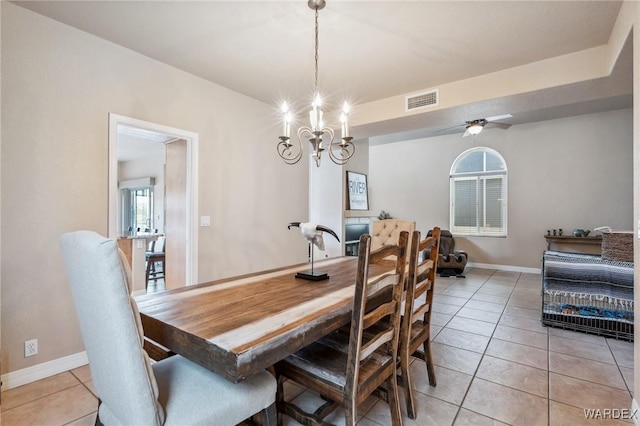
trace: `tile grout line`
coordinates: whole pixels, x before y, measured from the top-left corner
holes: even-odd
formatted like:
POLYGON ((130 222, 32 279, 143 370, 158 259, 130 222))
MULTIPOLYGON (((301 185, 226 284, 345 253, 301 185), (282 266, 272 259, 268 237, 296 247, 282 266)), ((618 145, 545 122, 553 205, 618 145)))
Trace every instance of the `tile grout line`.
MULTIPOLYGON (((460 413, 463 408, 463 405, 468 395, 470 389, 476 377, 478 371, 486 353, 486 351, 497 326, 497 322, 495 327, 489 340, 486 345, 472 376, 471 380, 468 385, 462 398, 455 416, 453 417, 452 425, 455 423, 460 413)), ((483 286, 484 286, 497 271, 495 271, 490 275, 489 275, 483 283, 474 293, 467 301, 463 306, 464 307, 468 302, 478 291, 483 286)), ((492 417, 488 417, 494 420, 499 421, 498 419, 493 419, 492 417)), ((505 307, 503 310, 507 308, 505 303, 505 307)), ((477 413, 481 415, 483 414, 477 413)))
MULTIPOLYGON (((632 392, 630 388, 629 390, 629 385, 626 380, 624 375, 622 372, 621 367, 613 351, 613 349, 609 343, 609 342, 605 337, 605 342, 615 362, 615 364, 622 378, 624 384, 632 399, 634 397, 632 392)), ((635 374, 634 377, 635 379, 635 374)))
MULTIPOLYGON (((428 397, 433 398, 446 403, 457 406, 457 410, 452 422, 452 426, 454 424, 462 407, 462 404, 470 386, 476 372, 472 375, 448 368, 444 366, 437 365, 440 369, 445 369, 456 372, 461 374, 470 375, 472 378, 470 382, 460 403, 461 404, 454 404, 449 401, 440 398, 435 396, 429 395, 418 390, 414 389, 417 392, 428 397)), ((460 307, 456 306, 457 310, 451 317, 442 327, 438 326, 442 329, 432 338, 430 336, 431 342, 446 326, 458 313, 477 291, 481 286, 473 292, 472 296, 467 298, 467 302, 460 307)), ((455 284, 459 279, 456 279, 453 283, 449 284, 448 288, 455 284)), ((487 281, 490 278, 487 278, 483 283, 487 281)), ((445 346, 451 346, 449 345, 442 344, 445 346)), ((448 306, 454 306, 453 304, 448 306)), ((414 359, 412 363, 416 360, 414 359)), ((443 295, 447 296, 446 294, 443 295)))
MULTIPOLYGON (((56 390, 55 391, 41 396, 34 399, 29 400, 10 408, 1 411, 5 413, 15 409, 31 403, 37 401, 50 397, 56 394, 70 389, 82 383, 70 370, 66 371, 71 374, 71 375, 78 383, 73 384, 56 390)), ((27 386, 31 383, 24 385, 27 386)), ((64 372, 58 374, 64 374, 64 372)), ((8 392, 10 390, 2 392, 8 392)), ((32 383, 37 383, 36 381, 32 383)))
MULTIPOLYGON (((467 389, 460 405, 457 413, 454 419, 454 423, 457 418, 462 408, 462 406, 468 394, 470 388, 472 384, 476 377, 481 380, 486 380, 481 378, 477 377, 477 373, 482 362, 486 356, 492 356, 486 354, 488 344, 487 344, 476 369, 472 376, 472 379, 467 389)), ((508 306, 511 299, 519 281, 523 275, 521 273, 516 280, 516 282, 508 296, 507 301, 494 330, 490 338, 489 343, 494 339, 495 330, 499 324, 499 322, 508 306)), ((526 391, 502 384, 487 380, 489 382, 511 389, 531 395, 540 398, 540 396, 526 391)), ((550 422, 550 411, 549 409, 550 405, 549 390, 548 388, 547 403, 548 409, 547 414, 547 418, 550 422)), ((506 360, 504 361, 511 362, 533 368, 538 368, 523 364, 512 361, 506 360)), ((476 413, 483 416, 488 417, 494 420, 499 421, 499 420, 481 413, 476 413)), ((489 279, 496 273, 494 272, 483 284, 478 290, 484 286, 489 279)), ((549 334, 547 330, 547 353, 548 355, 548 350, 549 344, 548 340, 549 338, 549 334)), ((547 368, 547 376, 550 374, 547 368)), ((495 338, 498 340, 502 340, 503 339, 495 338)), ((510 342, 510 343, 518 344, 514 342, 510 342)), ((547 354, 547 363, 548 365, 548 358, 547 354)), ((468 410, 474 412, 476 411, 470 410, 468 410)), ((527 345, 521 345, 524 346, 529 346, 527 345)), ((471 298, 468 299, 471 300, 471 298)), ((549 382, 548 385, 549 388, 549 382)))

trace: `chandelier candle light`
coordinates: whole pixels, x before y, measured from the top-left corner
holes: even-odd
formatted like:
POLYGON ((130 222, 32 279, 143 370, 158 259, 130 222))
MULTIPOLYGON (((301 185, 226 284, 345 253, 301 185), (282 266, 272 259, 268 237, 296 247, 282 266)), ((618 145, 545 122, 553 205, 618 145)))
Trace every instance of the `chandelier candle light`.
POLYGON ((324 8, 326 4, 326 0, 308 0, 308 6, 315 11, 315 74, 314 97, 311 105, 312 109, 309 113, 310 127, 304 126, 300 127, 297 132, 298 142, 295 147, 291 140, 290 130, 293 117, 286 102, 282 104, 283 122, 283 135, 279 137, 280 141, 277 146, 278 153, 286 164, 296 164, 301 158, 303 153, 302 138, 308 138, 312 148, 311 156, 315 160, 316 166, 320 167, 321 154, 327 145, 323 143, 323 138, 328 139, 328 154, 332 161, 339 165, 346 164, 355 152, 355 147, 349 134, 348 116, 349 112, 349 104, 345 102, 340 116, 342 137, 340 142, 334 142, 334 130, 324 126, 321 98, 318 91, 318 11, 324 8))

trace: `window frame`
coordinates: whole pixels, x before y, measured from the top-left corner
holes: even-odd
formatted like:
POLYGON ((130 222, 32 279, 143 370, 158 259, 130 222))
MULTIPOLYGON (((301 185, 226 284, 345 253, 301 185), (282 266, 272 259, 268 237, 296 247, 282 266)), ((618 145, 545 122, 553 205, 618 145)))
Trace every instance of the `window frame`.
POLYGON ((134 231, 139 228, 143 230, 146 229, 153 230, 154 206, 154 186, 142 186, 138 187, 126 187, 120 189, 121 195, 121 211, 122 235, 129 235, 129 229, 133 228, 134 231), (147 212, 144 227, 139 226, 138 220, 139 210, 137 197, 142 197, 146 198, 145 204, 147 212), (139 195, 137 191, 146 191, 146 195, 139 195))
POLYGON ((506 163, 503 157, 500 153, 493 149, 485 147, 475 147, 467 150, 460 154, 454 161, 451 167, 449 179, 450 183, 450 230, 455 235, 475 237, 491 237, 506 238, 508 233, 508 201, 507 197, 508 191, 508 172, 506 163), (467 181, 472 180, 476 182, 476 210, 475 219, 476 223, 475 227, 464 227, 455 225, 455 183, 459 181, 467 181), (503 199, 501 204, 502 226, 501 232, 486 232, 486 223, 487 219, 486 214, 487 209, 486 196, 487 186, 485 181, 496 178, 501 179, 503 190, 502 189, 503 199), (475 152, 483 152, 483 171, 466 172, 456 173, 455 171, 460 162, 475 152), (499 159, 503 167, 503 170, 496 170, 486 171, 487 159, 487 154, 492 155, 499 159), (482 215, 479 214, 481 205, 483 209, 482 215), (485 182, 480 188, 480 180, 485 182), (482 197, 482 203, 480 203, 480 197, 482 197), (484 223, 480 223, 482 219, 484 223), (482 195, 479 193, 483 191, 482 195))

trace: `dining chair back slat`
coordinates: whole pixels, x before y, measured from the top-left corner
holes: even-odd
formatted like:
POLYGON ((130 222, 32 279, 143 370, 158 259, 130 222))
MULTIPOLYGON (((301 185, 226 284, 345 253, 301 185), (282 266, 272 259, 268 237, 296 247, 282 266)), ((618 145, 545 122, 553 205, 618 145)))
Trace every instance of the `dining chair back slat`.
POLYGON ((359 360, 361 361, 371 355, 375 351, 388 342, 392 341, 394 334, 392 329, 388 329, 376 334, 373 339, 363 344, 360 353, 359 360))
POLYGON ((384 304, 374 311, 368 313, 364 315, 363 322, 363 328, 365 329, 369 328, 380 321, 380 319, 391 315, 396 308, 395 304, 393 301, 384 304))

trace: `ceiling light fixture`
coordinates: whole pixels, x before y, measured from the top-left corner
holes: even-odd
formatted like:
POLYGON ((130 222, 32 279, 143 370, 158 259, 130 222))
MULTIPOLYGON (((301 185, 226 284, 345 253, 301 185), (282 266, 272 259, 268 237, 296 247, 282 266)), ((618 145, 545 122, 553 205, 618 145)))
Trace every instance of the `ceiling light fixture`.
POLYGON ((475 120, 470 124, 466 127, 466 131, 470 134, 472 135, 476 135, 480 133, 483 129, 484 127, 484 123, 479 120, 475 120))
POLYGON ((321 98, 318 91, 318 41, 319 37, 318 22, 318 11, 324 8, 326 4, 326 0, 308 0, 308 6, 315 11, 315 68, 314 95, 309 114, 311 127, 303 126, 297 130, 298 144, 291 143, 290 130, 293 117, 286 102, 282 104, 283 124, 283 135, 279 137, 280 141, 277 146, 278 153, 285 163, 290 165, 295 164, 301 159, 303 153, 302 138, 307 137, 312 147, 311 157, 315 160, 316 166, 320 167, 321 153, 326 149, 331 160, 338 165, 346 164, 355 152, 355 145, 351 142, 353 138, 349 136, 349 127, 348 123, 349 105, 345 102, 340 116, 342 137, 340 142, 334 142, 334 131, 328 127, 324 127, 321 98), (328 141, 328 145, 322 141, 325 134, 328 141))

